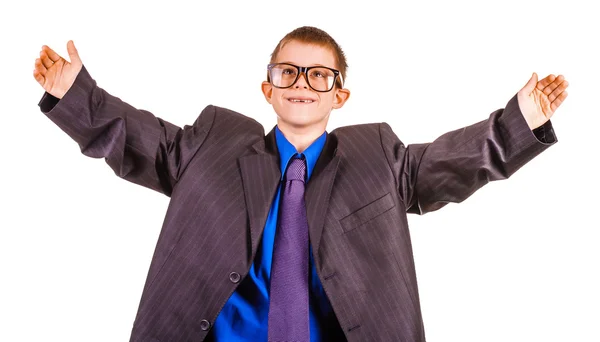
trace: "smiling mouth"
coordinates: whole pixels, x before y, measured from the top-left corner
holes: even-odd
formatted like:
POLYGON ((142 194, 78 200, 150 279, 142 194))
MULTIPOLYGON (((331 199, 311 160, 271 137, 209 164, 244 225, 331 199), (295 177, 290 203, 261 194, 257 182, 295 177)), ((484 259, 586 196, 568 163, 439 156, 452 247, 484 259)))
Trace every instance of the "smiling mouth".
POLYGON ((295 103, 305 103, 307 104, 315 102, 313 101, 315 100, 307 99, 301 99, 290 98, 286 99, 290 102, 295 103))

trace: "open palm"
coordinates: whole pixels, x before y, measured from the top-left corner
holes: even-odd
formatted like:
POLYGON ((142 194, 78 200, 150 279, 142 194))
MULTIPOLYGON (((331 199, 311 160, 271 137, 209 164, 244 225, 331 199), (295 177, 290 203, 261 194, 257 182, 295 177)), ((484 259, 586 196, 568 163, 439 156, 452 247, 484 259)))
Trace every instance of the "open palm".
POLYGON ((530 129, 534 129, 546 123, 552 116, 568 95, 566 89, 569 84, 562 75, 556 76, 550 75, 539 81, 536 73, 534 73, 526 85, 519 92, 517 96, 520 109, 528 124, 530 129))
POLYGON ((83 65, 72 40, 67 43, 67 49, 71 62, 69 62, 47 46, 43 45, 40 54, 40 58, 35 59, 35 65, 33 75, 37 82, 43 87, 45 91, 58 98, 62 98, 74 82, 83 65))

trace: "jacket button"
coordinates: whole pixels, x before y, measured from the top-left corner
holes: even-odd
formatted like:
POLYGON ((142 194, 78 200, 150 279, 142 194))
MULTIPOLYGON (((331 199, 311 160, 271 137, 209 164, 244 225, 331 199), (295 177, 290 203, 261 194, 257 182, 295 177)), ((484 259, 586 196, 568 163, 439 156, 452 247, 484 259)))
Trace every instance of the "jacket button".
POLYGON ((229 276, 230 281, 234 283, 238 283, 240 281, 241 277, 239 273, 235 272, 231 272, 229 276))
POLYGON ((211 325, 209 321, 205 320, 201 320, 200 324, 200 328, 204 331, 205 331, 209 330, 211 325))

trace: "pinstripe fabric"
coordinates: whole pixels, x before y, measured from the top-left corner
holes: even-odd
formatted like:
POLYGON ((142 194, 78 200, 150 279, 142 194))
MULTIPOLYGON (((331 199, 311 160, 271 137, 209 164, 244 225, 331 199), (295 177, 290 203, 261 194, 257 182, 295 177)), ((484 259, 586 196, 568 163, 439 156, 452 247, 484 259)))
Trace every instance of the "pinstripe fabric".
MULTIPOLYGON (((229 275, 236 271, 244 278, 252 263, 280 177, 274 130, 265 137, 262 126, 250 118, 223 108, 208 106, 193 124, 181 129, 142 110, 136 109, 98 87, 84 67, 72 87, 53 108, 49 93, 39 102, 43 112, 78 143, 84 155, 105 159, 118 176, 171 197, 132 330, 131 341, 202 341, 226 301, 240 282, 229 275)), ((493 111, 487 120, 443 135, 431 143, 405 146, 386 123, 360 125, 338 128, 330 133, 306 190, 307 221, 317 272, 348 341, 425 341, 416 277, 406 213, 423 214, 440 208, 449 202, 461 202, 487 182, 506 178, 552 144, 538 141, 527 125, 513 96, 504 110, 493 111)), ((556 141, 550 122, 543 130, 556 141)))

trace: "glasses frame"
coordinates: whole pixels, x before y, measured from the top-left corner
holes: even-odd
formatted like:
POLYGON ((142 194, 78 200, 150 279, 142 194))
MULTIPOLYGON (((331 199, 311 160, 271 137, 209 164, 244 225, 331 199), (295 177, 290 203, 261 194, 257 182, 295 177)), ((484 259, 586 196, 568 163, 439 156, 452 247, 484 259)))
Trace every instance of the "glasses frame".
POLYGON ((299 77, 303 73, 308 86, 313 90, 319 92, 328 92, 332 90, 335 86, 338 80, 340 84, 340 88, 343 88, 343 78, 341 74, 338 70, 324 66, 319 66, 303 67, 288 63, 271 63, 267 65, 268 72, 267 75, 267 79, 271 85, 272 85, 276 88, 282 89, 286 89, 291 87, 297 82, 299 77), (333 72, 334 76, 334 80, 330 89, 326 90, 318 90, 312 87, 308 79, 307 74, 310 70, 317 68, 324 68, 329 70, 333 72), (290 86, 285 87, 281 87, 274 85, 271 79, 270 74, 273 68, 278 65, 285 65, 293 67, 297 69, 297 74, 295 79, 290 86))

